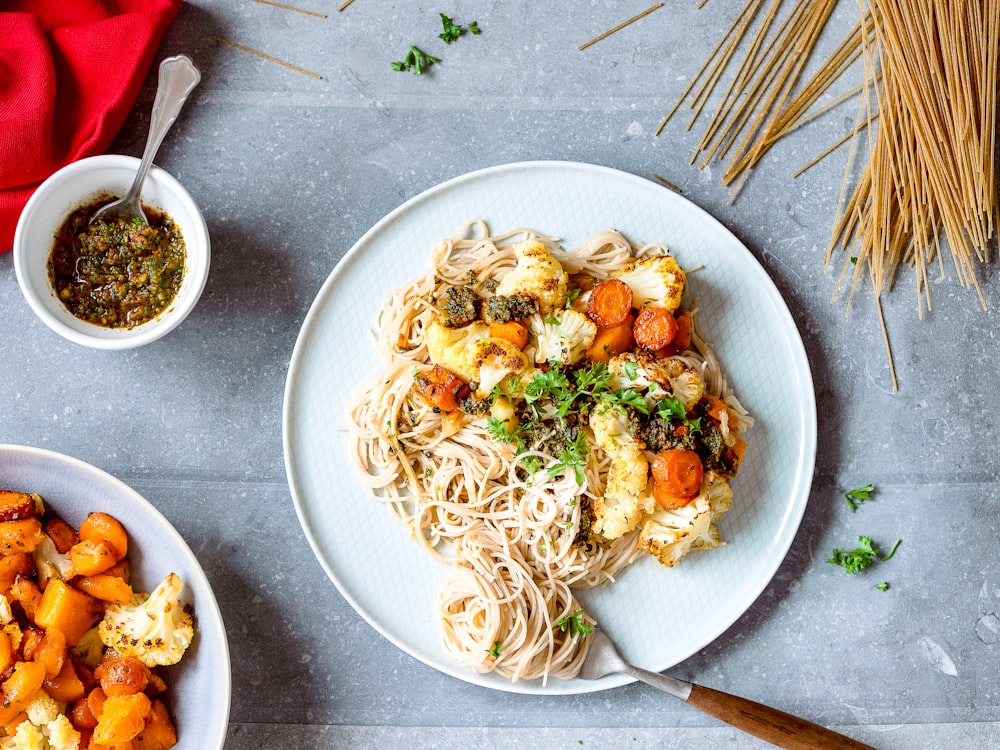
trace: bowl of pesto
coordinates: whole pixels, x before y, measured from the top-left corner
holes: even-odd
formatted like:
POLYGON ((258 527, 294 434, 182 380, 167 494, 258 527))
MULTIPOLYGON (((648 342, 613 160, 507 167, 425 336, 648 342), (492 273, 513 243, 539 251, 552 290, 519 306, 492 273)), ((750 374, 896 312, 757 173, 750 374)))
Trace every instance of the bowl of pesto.
POLYGON ((122 155, 103 155, 79 160, 56 172, 42 184, 27 203, 17 224, 13 249, 15 270, 22 293, 37 316, 52 330, 76 344, 102 349, 129 349, 157 340, 178 326, 194 308, 207 282, 211 251, 208 230, 198 206, 178 180, 154 164, 143 184, 141 203, 148 222, 132 220, 89 221, 98 208, 125 194, 138 169, 139 159, 122 155))

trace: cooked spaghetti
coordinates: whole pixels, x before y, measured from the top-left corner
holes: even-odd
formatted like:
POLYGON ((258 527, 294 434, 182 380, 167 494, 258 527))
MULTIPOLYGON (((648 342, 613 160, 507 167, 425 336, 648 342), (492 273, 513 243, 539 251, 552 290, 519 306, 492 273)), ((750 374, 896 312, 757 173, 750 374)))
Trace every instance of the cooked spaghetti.
POLYGON ((388 297, 377 315, 377 346, 386 363, 384 372, 354 395, 349 416, 354 458, 374 496, 386 504, 429 553, 452 564, 437 603, 445 645, 462 663, 479 672, 495 671, 513 680, 575 677, 585 656, 592 622, 572 591, 611 582, 644 552, 670 567, 690 551, 721 545, 715 522, 733 498, 728 481, 736 473, 746 444, 739 435, 753 422, 731 391, 710 348, 697 330, 697 306, 684 299, 687 275, 662 244, 635 247, 617 231, 601 231, 573 250, 561 250, 556 239, 525 228, 493 237, 484 221, 472 221, 433 248, 429 272, 388 297))

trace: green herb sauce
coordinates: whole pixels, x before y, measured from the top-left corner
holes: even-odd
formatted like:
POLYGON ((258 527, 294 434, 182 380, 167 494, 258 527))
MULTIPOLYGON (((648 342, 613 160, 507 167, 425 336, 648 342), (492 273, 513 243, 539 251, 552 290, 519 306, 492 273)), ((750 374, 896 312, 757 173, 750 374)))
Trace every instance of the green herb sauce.
POLYGON ((56 236, 49 260, 49 275, 57 296, 74 316, 94 324, 111 328, 132 328, 155 318, 174 300, 181 285, 185 268, 186 249, 182 235, 173 220, 167 214, 142 206, 149 221, 148 226, 137 220, 118 220, 89 222, 94 213, 114 198, 103 196, 97 200, 74 211, 63 224, 56 236))

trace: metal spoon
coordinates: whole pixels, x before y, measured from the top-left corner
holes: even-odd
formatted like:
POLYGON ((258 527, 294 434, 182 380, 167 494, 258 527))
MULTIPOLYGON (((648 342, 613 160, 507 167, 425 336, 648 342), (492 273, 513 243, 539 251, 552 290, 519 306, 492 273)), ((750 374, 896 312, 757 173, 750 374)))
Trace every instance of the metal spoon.
POLYGON ((187 55, 178 55, 164 59, 159 68, 158 89, 154 100, 148 137, 137 174, 129 190, 125 196, 104 206, 93 215, 90 223, 101 220, 106 222, 116 218, 130 220, 137 217, 149 224, 141 206, 141 190, 154 157, 166 134, 177 118, 188 96, 200 80, 200 72, 187 55))
POLYGON ((612 640, 601 630, 596 628, 588 637, 591 641, 586 658, 578 676, 589 681, 610 674, 624 674, 670 694, 739 729, 787 750, 875 750, 867 745, 800 718, 752 701, 631 665, 622 658, 612 640))

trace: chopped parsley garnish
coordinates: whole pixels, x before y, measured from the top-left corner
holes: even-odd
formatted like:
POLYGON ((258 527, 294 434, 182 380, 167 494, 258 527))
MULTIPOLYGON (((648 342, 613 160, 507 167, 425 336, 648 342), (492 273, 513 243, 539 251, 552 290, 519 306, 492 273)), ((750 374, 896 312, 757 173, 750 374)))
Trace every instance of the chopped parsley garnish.
POLYGON ((834 549, 831 557, 826 561, 843 567, 848 575, 855 574, 868 567, 879 560, 884 561, 890 559, 902 540, 897 539, 889 553, 883 556, 878 548, 873 545, 872 538, 868 536, 858 536, 859 546, 853 550, 834 549))
POLYGON ((544 319, 544 323, 550 325, 560 325, 561 321, 553 316, 549 316, 544 319))
POLYGON ((440 62, 440 59, 425 53, 413 45, 409 45, 408 51, 403 60, 392 62, 391 66, 394 71, 409 71, 417 75, 421 75, 432 65, 440 62))
MULTIPOLYGON (((582 291, 580 288, 574 287, 567 290, 567 297, 565 305, 566 309, 570 308, 575 301, 580 295, 582 291)), ((477 31, 472 33, 478 33, 477 31)), ((470 30, 471 32, 471 25, 470 30)))
POLYGON ((845 494, 845 498, 851 511, 855 511, 858 504, 864 503, 865 501, 870 500, 875 489, 873 484, 866 485, 849 491, 845 494))
POLYGON ((497 418, 487 417, 486 429, 491 439, 495 442, 521 446, 522 441, 516 429, 512 432, 508 431, 506 421, 497 418))
POLYGON ((487 649, 487 653, 495 659, 499 658, 502 648, 502 641, 495 641, 492 645, 490 649, 487 649))
POLYGON ((583 609, 580 609, 561 618, 553 623, 553 627, 564 632, 568 631, 572 637, 584 637, 593 631, 593 627, 585 621, 583 609))
POLYGON ((880 591, 885 591, 889 589, 890 585, 886 580, 877 584, 873 587, 880 591))
MULTIPOLYGON (((443 13, 439 13, 444 31, 439 36, 446 44, 450 44, 461 36, 464 30, 461 24, 455 24, 452 19, 443 13)), ((469 22, 468 31, 474 35, 479 35, 481 32, 476 21, 469 22)))
POLYGON ((683 425, 687 427, 689 434, 701 433, 701 418, 690 419, 687 414, 686 408, 681 400, 675 396, 668 396, 657 403, 657 413, 663 420, 679 420, 683 425))
POLYGON ((557 462, 547 468, 550 478, 554 478, 564 471, 573 470, 578 485, 583 485, 585 478, 583 470, 589 451, 589 446, 585 432, 581 430, 576 436, 562 451, 557 462))

